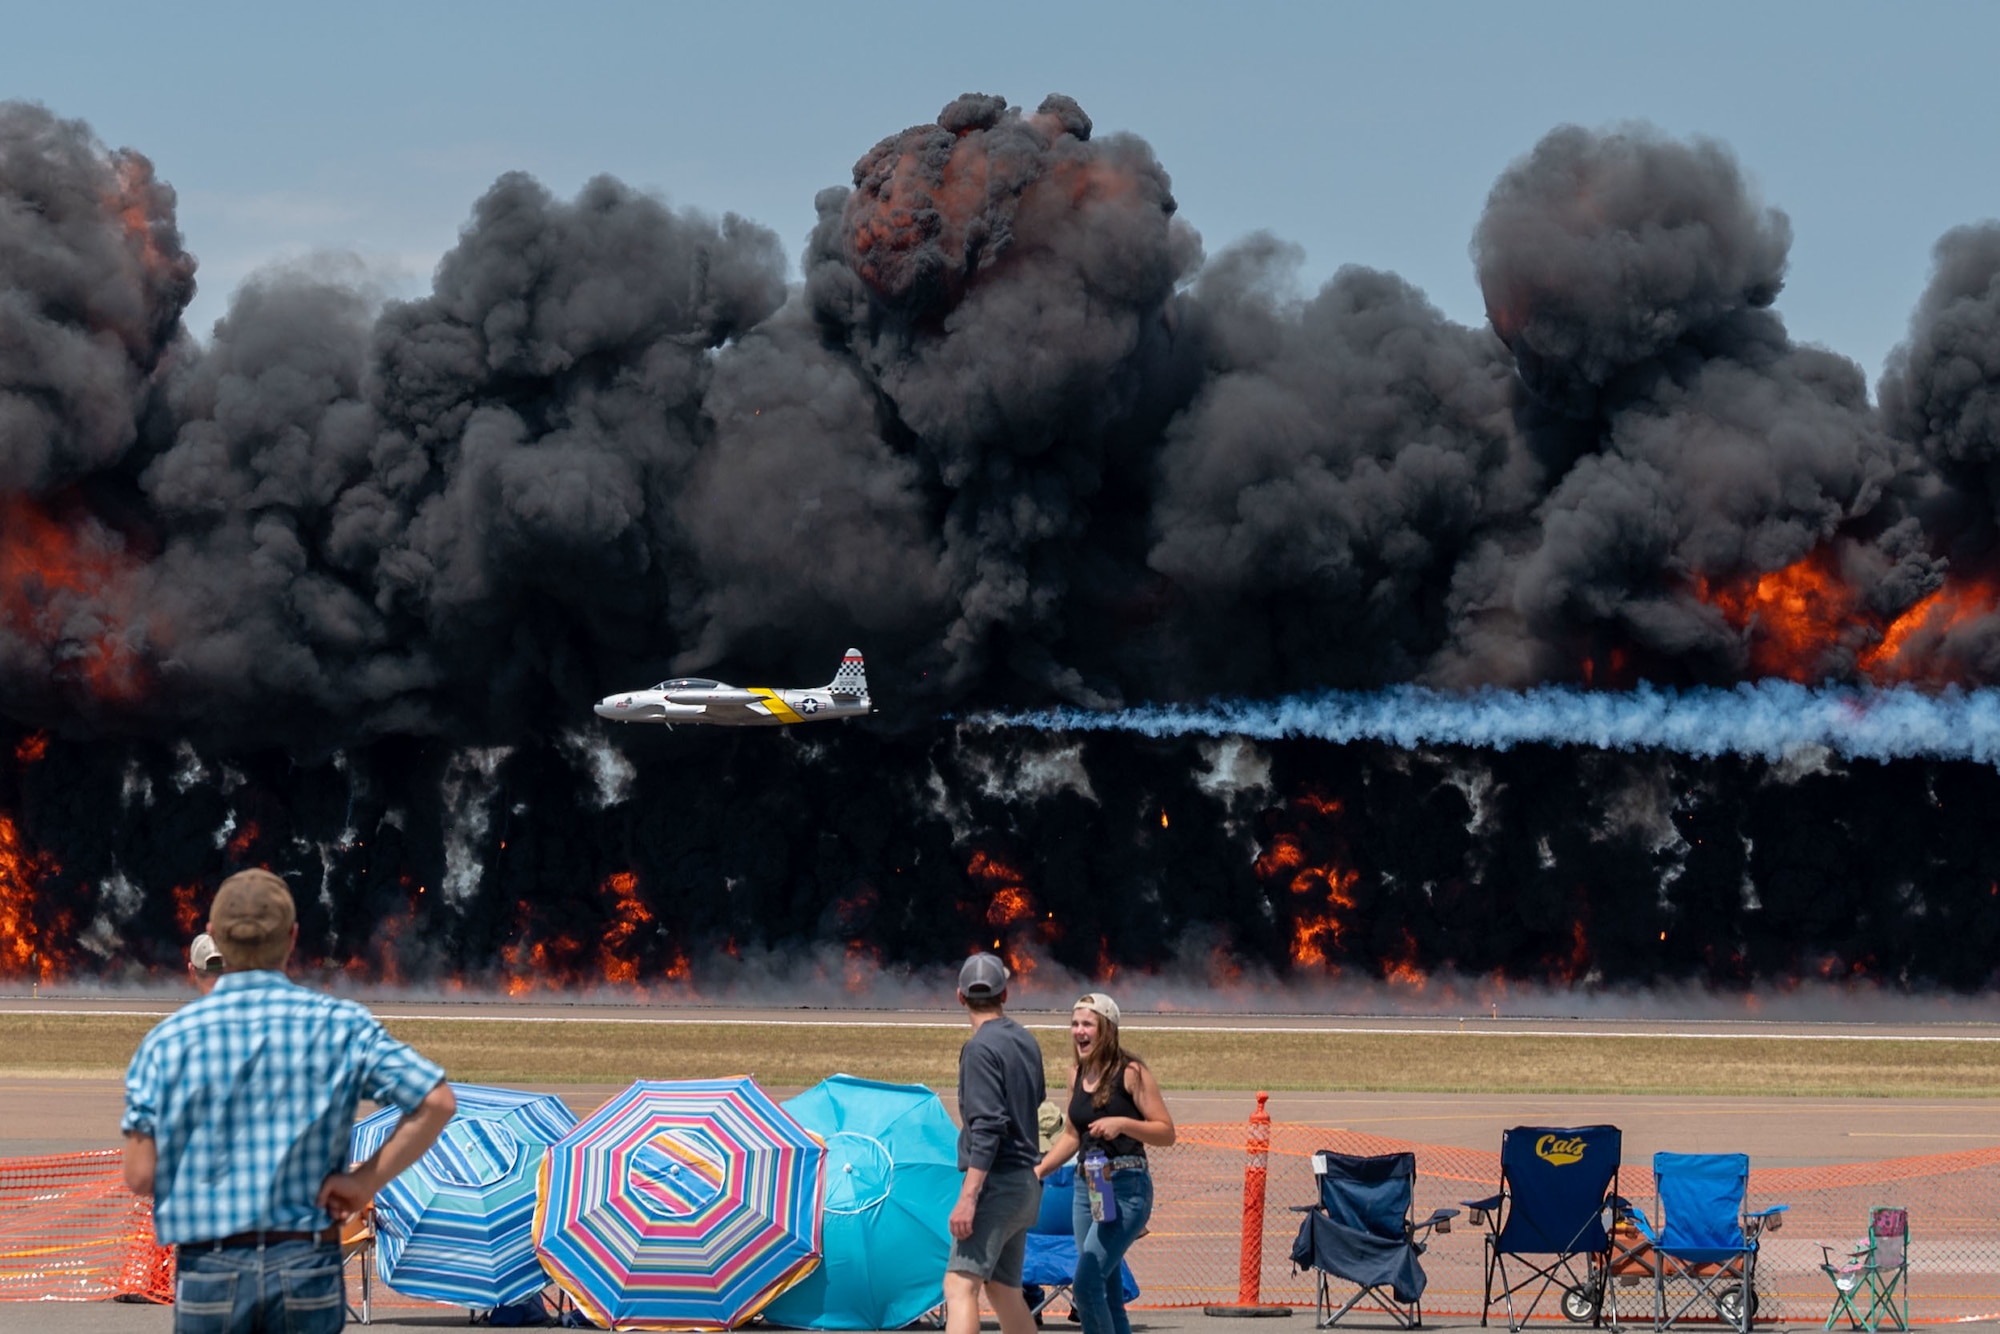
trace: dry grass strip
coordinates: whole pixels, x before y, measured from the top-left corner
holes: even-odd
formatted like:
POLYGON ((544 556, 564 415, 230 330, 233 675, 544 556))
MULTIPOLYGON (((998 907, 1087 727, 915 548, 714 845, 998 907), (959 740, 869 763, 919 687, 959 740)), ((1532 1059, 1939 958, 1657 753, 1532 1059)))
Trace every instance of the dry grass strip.
MULTIPOLYGON (((1179 1031, 1132 1035, 1167 1088, 1417 1092, 1955 1097, 2000 1097, 2000 1043, 1648 1037, 1643 1038, 1262 1032, 1210 1033, 1179 1031)), ((770 1086, 806 1086, 836 1071, 945 1088, 954 1084, 962 1031, 934 1028, 607 1023, 587 1021, 527 1024, 398 1018, 387 1023, 393 1033, 445 1065, 454 1079, 499 1084, 623 1083, 635 1078, 688 1078, 751 1074, 770 1086)), ((145 1017, 0 1015, 0 1072, 15 1075, 119 1075, 153 1020, 145 1017)), ((1067 1057, 1066 1033, 1037 1031, 1055 1077, 1067 1057)))

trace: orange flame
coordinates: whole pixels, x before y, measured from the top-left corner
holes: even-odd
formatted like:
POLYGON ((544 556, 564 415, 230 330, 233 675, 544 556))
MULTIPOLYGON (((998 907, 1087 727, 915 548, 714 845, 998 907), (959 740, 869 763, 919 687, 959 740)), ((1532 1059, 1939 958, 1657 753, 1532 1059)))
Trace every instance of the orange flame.
POLYGON ((153 185, 153 170, 149 161, 137 155, 122 155, 115 164, 119 193, 106 203, 117 213, 127 235, 135 244, 141 264, 149 276, 156 280, 169 273, 172 263, 160 247, 154 232, 154 221, 148 213, 149 196, 153 185))
POLYGON ((0 498, 0 624, 49 649, 60 679, 80 680, 96 698, 117 702, 133 700, 141 690, 141 663, 127 630, 135 600, 129 575, 133 567, 118 538, 92 519, 61 523, 20 495, 0 498))
MULTIPOLYGON (((1860 655, 1859 667, 1877 680, 1908 681, 1923 676, 1938 676, 1939 669, 1926 667, 1948 636, 1960 627, 1992 614, 2000 601, 2000 581, 1989 577, 1969 576, 1962 579, 1951 579, 1902 613, 1884 630, 1881 641, 1860 655)), ((1947 671, 1947 679, 1955 679, 1960 673, 1947 671)))
POLYGON ((605 980, 616 985, 632 985, 638 980, 639 964, 632 946, 633 939, 643 926, 653 921, 653 915, 639 899, 637 875, 630 870, 609 875, 599 891, 613 897, 612 923, 603 936, 597 954, 598 966, 605 980))
POLYGON ((1824 655, 1855 618, 1855 596, 1841 579, 1833 549, 1823 546, 1781 570, 1715 585, 1701 576, 1695 580, 1695 597, 1716 607, 1733 628, 1750 633, 1751 667, 1759 676, 1805 681, 1815 678, 1824 655))
POLYGON ((1278 834, 1270 846, 1254 862, 1254 869, 1259 878, 1270 879, 1280 872, 1296 869, 1304 864, 1304 851, 1296 836, 1289 834, 1278 834))
POLYGON ((0 978, 50 982, 64 970, 66 956, 61 943, 69 936, 67 914, 51 924, 46 939, 34 919, 32 911, 38 886, 43 879, 61 869, 48 855, 28 851, 12 818, 0 812, 0 978))
POLYGON ((1020 873, 1010 865, 983 851, 974 851, 967 867, 968 876, 993 888, 982 915, 985 926, 999 934, 992 937, 990 948, 1005 960, 1010 971, 1017 979, 1024 980, 1036 970, 1037 960, 1028 949, 1025 937, 1031 934, 1045 941, 1054 940, 1060 933, 1051 916, 1035 922, 1035 906, 1020 873), (1030 925, 1034 928, 1032 934, 1024 928, 1030 925))
POLYGON ((1406 928, 1401 931, 1401 946, 1397 955, 1384 962, 1383 979, 1392 985, 1405 987, 1420 991, 1428 985, 1428 974, 1417 964, 1418 946, 1414 935, 1406 928))
MULTIPOLYGON (((1340 864, 1337 854, 1314 859, 1307 851, 1309 828, 1275 833, 1254 863, 1255 874, 1267 882, 1282 883, 1299 902, 1291 921, 1289 956, 1295 967, 1323 967, 1337 973, 1331 957, 1339 949, 1357 900, 1354 893, 1360 874, 1340 864)), ((1309 790, 1293 798, 1289 804, 1315 824, 1331 820, 1343 810, 1340 800, 1309 790)))
POLYGON ((1697 576, 1692 589, 1698 599, 1717 608, 1732 627, 1750 636, 1751 669, 1760 676, 1811 682, 1823 675, 1829 651, 1841 645, 1869 645, 1856 656, 1858 670, 1877 682, 1928 681, 1939 685, 1964 679, 1964 667, 1953 665, 1947 642, 1953 631, 1993 613, 2000 604, 2000 580, 1989 574, 1951 572, 1942 586, 1889 621, 1864 607, 1858 594, 1842 580, 1835 550, 1823 545, 1796 563, 1774 572, 1717 583, 1697 576))
POLYGON ((49 739, 47 733, 42 731, 36 731, 23 736, 14 749, 17 763, 24 767, 37 763, 45 757, 49 739))
POLYGON ((1579 917, 1571 923, 1571 942, 1569 950, 1565 954, 1544 958, 1543 966, 1551 981, 1563 984, 1572 984, 1585 977, 1589 970, 1591 954, 1585 922, 1579 917))
POLYGON ((194 882, 185 885, 174 887, 171 891, 177 928, 183 936, 190 937, 199 933, 202 916, 197 897, 199 893, 200 886, 194 882))
POLYGON ((847 943, 843 971, 843 986, 850 994, 863 995, 870 990, 879 976, 882 958, 880 950, 869 942, 857 939, 847 943))
POLYGON ((232 834, 227 843, 227 852, 231 860, 238 862, 245 860, 261 836, 258 824, 254 821, 247 821, 232 834))
POLYGON ((987 909, 986 917, 988 924, 998 928, 1005 928, 1025 919, 1032 914, 1033 908, 1025 892, 1017 886, 1009 885, 996 891, 987 909))

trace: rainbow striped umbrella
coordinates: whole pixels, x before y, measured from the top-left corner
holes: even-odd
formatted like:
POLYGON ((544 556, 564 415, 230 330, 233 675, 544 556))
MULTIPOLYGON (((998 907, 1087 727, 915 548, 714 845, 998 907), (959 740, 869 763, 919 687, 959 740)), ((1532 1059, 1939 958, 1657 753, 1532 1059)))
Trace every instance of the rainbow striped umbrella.
POLYGON ((824 1146, 746 1077, 726 1080, 638 1081, 578 1126, 544 1158, 533 1225, 534 1245, 545 1269, 591 1319, 611 1329, 729 1329, 746 1321, 818 1263, 824 1146))
MULTIPOLYGON (((478 1309, 514 1303, 542 1290, 547 1281, 530 1238, 539 1167, 548 1146, 562 1139, 576 1124, 576 1116, 556 1096, 453 1083, 458 1112, 423 1158, 382 1189, 376 1200, 377 1261, 383 1281, 404 1294, 478 1309)), ((403 1114, 391 1106, 354 1125, 349 1150, 357 1163, 376 1152, 403 1114)))

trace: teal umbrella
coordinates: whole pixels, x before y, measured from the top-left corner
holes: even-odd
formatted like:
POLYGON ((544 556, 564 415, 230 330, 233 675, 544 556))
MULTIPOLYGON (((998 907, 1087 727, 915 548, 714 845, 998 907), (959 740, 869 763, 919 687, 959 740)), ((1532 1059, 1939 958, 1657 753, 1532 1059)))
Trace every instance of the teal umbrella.
POLYGON ((942 1300, 942 1276, 951 1243, 947 1224, 962 1182, 956 1164, 957 1130, 938 1097, 922 1085, 901 1085, 836 1075, 782 1105, 798 1123, 826 1140, 821 1266, 765 1308, 766 1319, 776 1324, 827 1330, 894 1330, 915 1321, 942 1300))

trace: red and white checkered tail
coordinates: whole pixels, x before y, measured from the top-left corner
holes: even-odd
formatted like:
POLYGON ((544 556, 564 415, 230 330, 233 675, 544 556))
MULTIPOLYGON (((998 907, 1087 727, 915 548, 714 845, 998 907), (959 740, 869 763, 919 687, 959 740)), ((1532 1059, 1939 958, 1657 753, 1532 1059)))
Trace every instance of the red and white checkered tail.
POLYGON ((859 650, 850 648, 844 655, 840 666, 829 687, 833 694, 865 697, 868 693, 863 656, 859 650))

